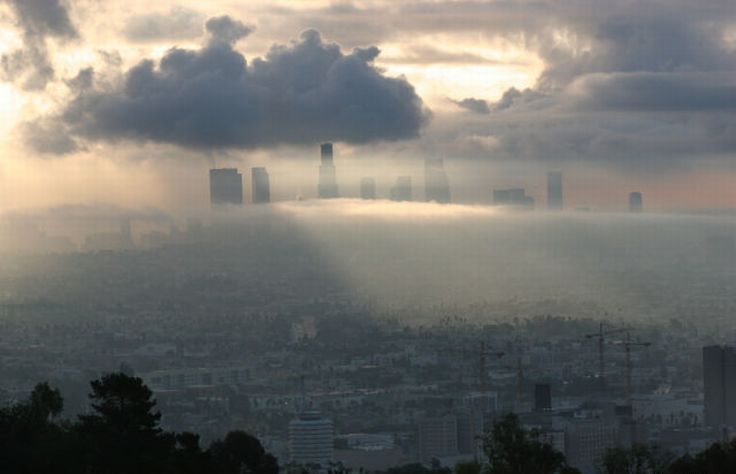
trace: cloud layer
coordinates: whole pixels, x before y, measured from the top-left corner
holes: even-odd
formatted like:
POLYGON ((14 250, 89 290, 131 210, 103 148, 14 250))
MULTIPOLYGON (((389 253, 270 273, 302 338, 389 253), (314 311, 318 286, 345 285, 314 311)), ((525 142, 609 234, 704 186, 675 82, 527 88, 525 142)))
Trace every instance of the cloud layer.
POLYGON ((48 54, 46 42, 47 38, 53 38, 59 40, 65 40, 77 37, 77 31, 72 24, 65 6, 58 0, 0 0, 10 5, 15 14, 18 27, 23 31, 23 47, 2 56, 0 60, 0 65, 3 79, 17 84, 25 90, 39 90, 45 88, 48 82, 54 78, 54 69, 48 54))
MULTIPOLYGON (((402 78, 389 77, 371 64, 380 52, 377 48, 356 49, 348 54, 343 53, 338 45, 324 42, 316 30, 305 31, 293 44, 273 46, 266 56, 247 63, 245 57, 233 47, 236 42, 250 33, 252 28, 226 16, 210 19, 205 25, 211 39, 199 50, 172 48, 159 61, 143 60, 126 72, 124 81, 116 88, 91 88, 82 91, 66 104, 60 114, 41 121, 36 127, 53 128, 52 136, 67 136, 79 141, 112 141, 125 140, 158 142, 205 150, 266 147, 287 144, 309 144, 325 140, 361 143, 382 140, 396 140, 416 137, 429 118, 429 113, 409 82, 402 78)), ((66 140, 45 140, 39 143, 32 132, 29 137, 39 151, 63 153, 75 150, 66 140)))

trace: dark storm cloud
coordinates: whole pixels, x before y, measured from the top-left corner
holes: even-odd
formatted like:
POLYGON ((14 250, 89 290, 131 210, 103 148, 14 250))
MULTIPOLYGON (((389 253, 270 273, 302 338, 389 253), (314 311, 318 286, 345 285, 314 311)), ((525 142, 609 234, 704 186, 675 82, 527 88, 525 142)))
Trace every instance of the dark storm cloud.
MULTIPOLYGON (((736 45, 732 39, 736 28, 736 11, 732 0, 655 0, 644 2, 613 2, 606 0, 520 0, 435 2, 420 1, 342 4, 340 9, 289 10, 286 21, 296 26, 318 18, 321 29, 345 44, 369 34, 377 41, 421 42, 425 35, 458 40, 458 44, 477 41, 521 47, 538 56, 545 66, 533 86, 512 86, 500 97, 477 97, 456 105, 479 112, 444 121, 439 116, 428 133, 428 142, 448 147, 446 154, 506 160, 596 160, 613 164, 657 166, 700 159, 706 154, 717 153, 726 156, 736 152, 736 139, 732 138, 736 116, 733 105, 736 70, 736 45)), ((441 52, 408 48, 399 55, 382 61, 417 64, 464 63, 463 58, 442 57, 441 52)))
POLYGON ((3 79, 16 83, 26 90, 39 90, 45 88, 46 84, 54 78, 54 70, 48 55, 46 43, 46 38, 53 38, 61 40, 75 38, 78 33, 72 24, 65 6, 60 0, 0 0, 10 5, 15 14, 18 26, 23 32, 23 47, 4 55, 0 59, 3 79))
POLYGON ((577 106, 607 110, 656 111, 736 111, 736 80, 732 78, 724 78, 715 81, 713 75, 645 73, 622 73, 584 76, 570 88, 577 94, 577 106))
POLYGON ((212 18, 207 21, 205 25, 207 31, 211 36, 213 41, 222 42, 232 45, 241 39, 246 37, 252 32, 252 28, 237 20, 235 20, 225 14, 224 16, 212 18))
MULTIPOLYGON (((736 29, 736 13, 732 3, 713 0, 697 3, 670 1, 629 4, 593 1, 588 9, 573 9, 570 4, 547 4, 550 12, 543 26, 535 18, 536 31, 517 23, 526 44, 538 53, 546 66, 533 87, 524 89, 511 87, 493 104, 485 132, 494 142, 493 155, 502 159, 527 159, 557 161, 593 160, 634 168, 656 168, 695 161, 708 155, 726 157, 736 152, 736 79, 736 49, 723 38, 736 29)), ((477 127, 468 133, 479 133, 477 127)))
MULTIPOLYGON (((311 30, 302 34, 301 39, 287 46, 275 45, 264 58, 257 58, 248 66, 245 58, 229 44, 248 32, 242 24, 221 18, 207 22, 212 40, 199 51, 171 48, 158 63, 150 60, 142 61, 127 72, 124 83, 116 89, 85 91, 69 102, 58 116, 48 119, 75 139, 115 141, 125 139, 173 144, 202 150, 265 147, 286 144, 309 144, 326 140, 362 143, 378 140, 396 140, 416 137, 430 115, 413 88, 404 78, 389 78, 371 64, 379 53, 377 48, 356 49, 345 55, 337 44, 323 42, 318 32, 311 30)), ((63 145, 57 152, 67 152, 69 147, 63 145)))
POLYGON ((152 13, 133 16, 127 22, 123 29, 123 34, 128 40, 136 42, 165 41, 184 39, 191 39, 199 37, 203 34, 202 22, 206 19, 202 13, 181 7, 176 7, 165 13, 152 13))
POLYGON ((472 112, 480 114, 486 114, 490 113, 490 109, 487 102, 484 100, 473 98, 467 98, 457 101, 452 101, 459 107, 472 112))
POLYGON ((493 104, 493 110, 498 111, 505 110, 520 104, 529 104, 545 97, 543 93, 529 88, 520 91, 514 87, 512 87, 505 91, 501 98, 493 104))

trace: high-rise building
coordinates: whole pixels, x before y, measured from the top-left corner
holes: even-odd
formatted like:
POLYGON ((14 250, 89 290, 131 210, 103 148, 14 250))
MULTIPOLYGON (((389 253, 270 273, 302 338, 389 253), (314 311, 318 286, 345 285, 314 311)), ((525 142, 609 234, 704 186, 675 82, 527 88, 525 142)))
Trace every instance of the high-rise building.
POLYGON ((539 412, 550 412, 552 407, 551 406, 551 388, 550 384, 535 384, 534 397, 534 411, 539 412))
POLYGON ((361 179, 360 190, 361 199, 368 200, 372 200, 376 198, 375 183, 375 179, 371 177, 365 177, 361 179))
POLYGON ((319 170, 318 196, 322 199, 333 198, 338 198, 338 188, 336 178, 336 170, 334 165, 333 152, 333 143, 325 143, 321 145, 321 162, 319 170))
POLYGON ((493 194, 494 205, 515 206, 529 208, 533 208, 535 203, 534 198, 525 194, 525 190, 522 188, 514 188, 510 189, 494 189, 493 194))
POLYGON ((643 200, 641 192, 631 192, 629 195, 629 211, 633 213, 638 213, 642 212, 643 208, 643 200))
POLYGON ((450 188, 448 178, 443 165, 443 160, 440 158, 427 158, 425 161, 425 200, 428 202, 447 203, 451 202, 450 188))
POLYGON ((548 209, 553 210, 563 210, 563 177, 561 172, 555 171, 547 173, 547 201, 548 209))
POLYGON ((412 201, 412 190, 411 177, 407 176, 398 176, 396 183, 391 189, 390 196, 392 201, 412 201))
POLYGON ((234 168, 223 168, 219 169, 210 169, 210 194, 211 204, 215 205, 228 204, 242 204, 243 200, 243 190, 242 175, 234 168))
POLYGON ((254 204, 265 203, 270 203, 270 185, 268 171, 263 167, 254 167, 251 169, 252 185, 252 201, 254 204))
POLYGON ((334 426, 331 420, 322 416, 317 412, 304 412, 289 423, 289 439, 290 461, 298 465, 318 465, 326 469, 333 460, 334 426))
POLYGON ((730 426, 736 426, 736 348, 728 346, 713 346, 703 347, 704 398, 705 410, 705 424, 713 427, 725 425, 730 426))

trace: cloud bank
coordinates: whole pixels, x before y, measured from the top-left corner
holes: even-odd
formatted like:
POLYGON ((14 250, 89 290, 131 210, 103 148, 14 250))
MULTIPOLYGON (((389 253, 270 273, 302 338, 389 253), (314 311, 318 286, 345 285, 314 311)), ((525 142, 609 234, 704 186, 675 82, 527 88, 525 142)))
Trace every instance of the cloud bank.
MULTIPOLYGON (((259 148, 288 144, 311 144, 322 140, 363 143, 381 140, 399 140, 417 137, 429 118, 429 112, 407 79, 389 77, 372 64, 380 51, 373 47, 343 53, 337 44, 324 42, 316 30, 308 30, 290 45, 274 45, 266 56, 249 62, 233 45, 251 32, 251 28, 227 16, 207 20, 208 42, 199 50, 172 48, 159 61, 143 60, 126 72, 124 81, 115 88, 88 88, 80 92, 56 115, 47 117, 39 122, 44 129, 56 128, 50 135, 71 137, 75 142, 114 141, 124 140, 162 143, 202 150, 259 148)), ((41 152, 65 153, 76 149, 63 140, 37 142, 35 133, 26 137, 41 152)))

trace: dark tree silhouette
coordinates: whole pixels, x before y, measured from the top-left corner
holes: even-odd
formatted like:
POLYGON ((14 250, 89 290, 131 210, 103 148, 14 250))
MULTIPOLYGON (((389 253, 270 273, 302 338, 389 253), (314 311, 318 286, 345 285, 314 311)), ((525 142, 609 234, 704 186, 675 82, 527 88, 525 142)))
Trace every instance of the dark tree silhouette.
POLYGON ((524 429, 520 424, 517 415, 510 414, 494 424, 492 430, 484 436, 484 450, 490 462, 485 471, 488 474, 548 474, 577 472, 577 470, 567 467, 565 456, 550 445, 539 440, 539 433, 534 430, 529 431, 524 429))
POLYGON ((653 446, 638 444, 634 444, 631 448, 615 447, 607 450, 602 459, 598 470, 603 474, 664 474, 668 472, 668 468, 671 463, 674 456, 668 452, 653 446))
POLYGON ((146 387, 141 379, 120 373, 113 373, 91 382, 92 392, 89 396, 92 402, 93 414, 79 416, 78 431, 88 449, 86 461, 93 470, 101 474, 155 473, 162 472, 168 453, 175 448, 175 437, 170 434, 164 434, 159 426, 160 413, 153 411, 156 402, 150 389, 146 387))
POLYGON ((156 411, 152 392, 140 379, 121 373, 114 373, 91 382, 91 413, 80 416, 76 423, 59 422, 55 419, 63 410, 63 400, 59 391, 45 383, 37 385, 27 401, 0 410, 0 474, 243 474, 248 473, 277 474, 279 470, 276 458, 266 452, 261 444, 255 437, 240 431, 231 432, 221 441, 214 442, 208 450, 201 449, 199 435, 191 433, 173 433, 162 430, 159 424, 161 415, 156 411))
POLYGON ((228 433, 224 440, 214 442, 209 449, 218 472, 225 474, 244 474, 248 473, 271 474, 278 474, 278 464, 276 458, 266 452, 258 439, 242 431, 233 431, 228 433))
POLYGON ((62 427, 52 422, 52 419, 60 414, 63 408, 63 400, 58 390, 51 388, 47 382, 36 385, 27 402, 17 404, 8 408, 0 409, 0 473, 42 473, 51 472, 60 473, 73 471, 64 468, 59 465, 67 456, 70 451, 69 440, 62 427))
POLYGON ((671 464, 668 470, 668 474, 716 474, 736 472, 736 439, 728 443, 715 443, 705 450, 699 453, 694 457, 687 455, 680 457, 671 464))

